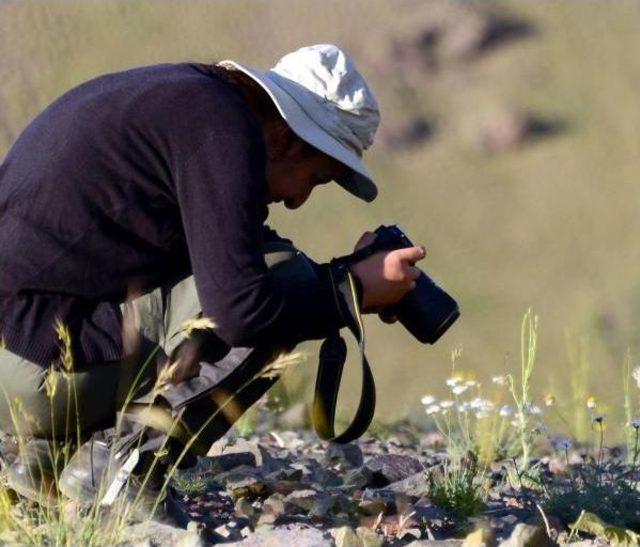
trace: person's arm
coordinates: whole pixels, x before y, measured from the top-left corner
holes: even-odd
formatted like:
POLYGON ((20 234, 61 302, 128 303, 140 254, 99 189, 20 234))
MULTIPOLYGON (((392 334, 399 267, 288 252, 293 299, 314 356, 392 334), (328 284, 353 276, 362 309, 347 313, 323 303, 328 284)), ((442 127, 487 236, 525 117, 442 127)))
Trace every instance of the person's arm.
POLYGON ((265 168, 264 150, 262 142, 248 125, 234 128, 229 134, 208 136, 204 142, 199 143, 178 167, 174 180, 196 286, 204 315, 211 318, 216 325, 216 333, 227 344, 233 346, 254 346, 264 343, 296 343, 303 340, 323 338, 344 324, 339 313, 326 267, 317 265, 318 278, 303 285, 283 286, 268 271, 262 253, 265 226, 267 190, 264 172, 265 168))

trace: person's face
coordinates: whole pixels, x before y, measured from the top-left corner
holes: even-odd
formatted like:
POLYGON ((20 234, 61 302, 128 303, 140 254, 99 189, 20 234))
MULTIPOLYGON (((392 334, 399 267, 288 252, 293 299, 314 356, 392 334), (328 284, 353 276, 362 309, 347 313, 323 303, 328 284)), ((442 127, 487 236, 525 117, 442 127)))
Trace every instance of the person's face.
POLYGON ((267 143, 267 156, 266 175, 268 187, 268 203, 274 203, 283 202, 288 209, 295 209, 301 206, 308 198, 315 187, 334 180, 347 169, 342 163, 319 151, 305 149, 304 144, 296 137, 290 131, 285 141, 267 143))

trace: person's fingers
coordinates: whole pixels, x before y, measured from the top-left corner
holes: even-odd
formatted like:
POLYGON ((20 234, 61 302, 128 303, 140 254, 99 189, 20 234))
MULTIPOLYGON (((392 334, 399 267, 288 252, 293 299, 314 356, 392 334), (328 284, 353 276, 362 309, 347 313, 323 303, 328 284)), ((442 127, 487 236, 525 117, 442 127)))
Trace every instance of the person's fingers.
POLYGON ((358 241, 355 246, 356 251, 369 245, 376 239, 376 234, 372 232, 365 232, 358 241))
POLYGON ((406 248, 400 249, 393 251, 400 260, 414 263, 422 259, 426 256, 426 250, 420 246, 406 248))

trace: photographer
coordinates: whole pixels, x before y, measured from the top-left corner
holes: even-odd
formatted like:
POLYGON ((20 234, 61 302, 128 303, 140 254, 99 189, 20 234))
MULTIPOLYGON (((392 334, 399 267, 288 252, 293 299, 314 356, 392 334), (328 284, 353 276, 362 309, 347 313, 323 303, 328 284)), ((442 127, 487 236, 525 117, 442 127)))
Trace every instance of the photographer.
MULTIPOLYGON (((2 451, 10 484, 20 493, 45 503, 55 500, 53 464, 47 460, 50 439, 65 437, 77 427, 89 442, 82 445, 63 473, 62 491, 85 504, 97 491, 95 466, 105 463, 96 454, 96 437, 113 435, 114 418, 124 401, 153 404, 158 374, 167 378, 161 407, 175 417, 174 404, 183 409, 186 431, 194 431, 217 403, 212 397, 196 397, 194 385, 209 389, 233 377, 239 362, 263 366, 276 350, 290 349, 302 340, 319 339, 344 326, 345 278, 337 279, 329 265, 305 261, 296 268, 311 268, 302 282, 289 282, 275 274, 282 260, 298 261, 297 249, 264 225, 270 203, 282 202, 289 210, 302 206, 316 186, 333 181, 367 202, 376 198, 376 187, 361 160, 362 152, 372 144, 379 120, 377 101, 347 55, 334 45, 315 45, 285 55, 274 68, 263 73, 230 61, 212 65, 185 63, 153 65, 101 76, 68 91, 37 116, 18 138, 0 168, 0 327, 7 349, 0 351, 0 428, 7 434, 2 451), (184 321, 199 317, 210 318, 214 331, 187 337, 179 332, 184 321), (54 327, 56 319, 69 330, 70 345, 64 353, 54 327), (32 438, 18 456, 11 437, 19 434, 32 438), (264 353, 241 352, 246 348, 268 348, 264 353), (74 396, 69 397, 68 377, 72 377, 74 396), (140 374, 144 361, 154 362, 140 374), (10 408, 18 399, 20 411, 10 408)), ((413 247, 376 253, 350 267, 357 280, 361 311, 381 314, 413 288, 420 272, 413 264, 425 256, 423 247, 413 247)), ((126 432, 136 436, 142 423, 150 452, 157 449, 152 426, 133 415, 126 432)), ((222 434, 237 415, 203 436, 208 442, 222 434)), ((172 439, 169 460, 185 444, 172 439)), ((366 246, 375 237, 367 232, 355 248, 366 246)), ((247 393, 243 410, 261 393, 247 393)))

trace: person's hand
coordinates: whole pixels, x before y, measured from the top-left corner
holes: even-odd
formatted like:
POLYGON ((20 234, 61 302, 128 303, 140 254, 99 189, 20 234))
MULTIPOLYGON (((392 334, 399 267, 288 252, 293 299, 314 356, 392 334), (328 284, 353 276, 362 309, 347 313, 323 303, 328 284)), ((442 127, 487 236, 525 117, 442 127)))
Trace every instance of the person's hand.
MULTIPOLYGON (((395 319, 390 311, 386 308, 398 302, 406 294, 415 288, 416 281, 421 273, 414 263, 424 258, 426 254, 424 247, 416 246, 389 251, 380 251, 350 266, 351 272, 360 279, 363 287, 362 309, 363 313, 380 313, 382 320, 388 322, 393 322, 395 319)), ((356 251, 372 243, 377 235, 371 232, 366 232, 359 240, 355 247, 356 251)))

